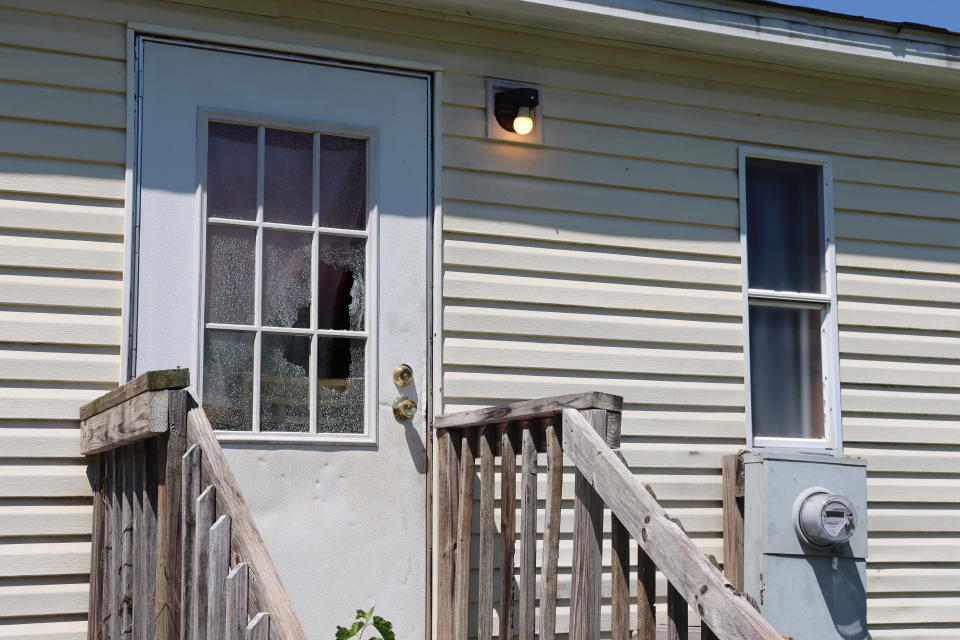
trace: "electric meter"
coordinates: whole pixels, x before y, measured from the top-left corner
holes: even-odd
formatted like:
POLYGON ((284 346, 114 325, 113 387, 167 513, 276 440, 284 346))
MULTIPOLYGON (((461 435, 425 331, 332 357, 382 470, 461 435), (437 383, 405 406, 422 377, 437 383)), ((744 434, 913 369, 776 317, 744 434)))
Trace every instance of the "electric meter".
POLYGON ((809 489, 800 494, 795 505, 795 526, 798 534, 804 542, 817 547, 831 547, 845 543, 851 538, 856 528, 856 515, 852 502, 844 496, 832 494, 827 490, 819 487, 809 489))

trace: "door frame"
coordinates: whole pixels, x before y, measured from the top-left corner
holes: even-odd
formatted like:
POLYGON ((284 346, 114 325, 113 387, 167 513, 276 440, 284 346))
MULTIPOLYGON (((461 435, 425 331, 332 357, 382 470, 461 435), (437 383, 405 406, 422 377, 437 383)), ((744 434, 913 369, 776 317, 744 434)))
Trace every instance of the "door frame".
POLYGON ((433 510, 434 475, 433 470, 434 450, 433 421, 442 411, 442 279, 441 112, 442 66, 435 63, 349 52, 280 41, 257 39, 236 35, 131 21, 127 23, 126 80, 126 138, 125 155, 123 284, 121 314, 120 382, 127 382, 131 377, 135 346, 132 342, 136 321, 137 290, 133 283, 137 277, 139 232, 139 169, 141 161, 142 124, 140 103, 143 75, 141 48, 146 40, 228 52, 253 53, 267 57, 386 73, 424 77, 428 79, 429 101, 428 196, 427 228, 429 233, 425 270, 427 277, 426 352, 426 406, 424 410, 424 431, 427 466, 424 509, 426 513, 425 548, 425 627, 429 640, 434 636, 434 552, 433 545, 435 521, 433 510))

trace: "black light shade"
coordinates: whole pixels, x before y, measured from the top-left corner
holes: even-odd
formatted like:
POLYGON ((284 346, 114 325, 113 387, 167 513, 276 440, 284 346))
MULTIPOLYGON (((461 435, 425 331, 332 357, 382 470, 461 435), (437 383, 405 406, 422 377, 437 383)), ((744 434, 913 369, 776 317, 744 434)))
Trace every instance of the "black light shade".
POLYGON ((502 128, 511 132, 515 132, 514 121, 522 107, 532 111, 539 103, 539 89, 524 87, 505 90, 496 92, 494 96, 494 116, 502 128))

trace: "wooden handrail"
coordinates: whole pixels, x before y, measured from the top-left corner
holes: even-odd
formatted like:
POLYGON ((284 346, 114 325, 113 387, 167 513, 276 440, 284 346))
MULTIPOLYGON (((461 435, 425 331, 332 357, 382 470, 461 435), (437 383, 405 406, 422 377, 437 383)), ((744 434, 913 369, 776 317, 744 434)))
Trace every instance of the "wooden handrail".
POLYGON ((83 454, 90 456, 95 495, 88 638, 118 640, 122 636, 158 640, 239 640, 244 637, 262 640, 306 640, 306 636, 205 413, 188 391, 189 373, 185 368, 147 373, 82 408, 81 439, 83 454), (240 559, 231 569, 232 559, 240 559))
POLYGON ((681 527, 671 518, 623 462, 611 451, 589 423, 576 411, 565 409, 563 413, 564 450, 611 511, 665 576, 685 601, 694 607, 716 636, 724 640, 783 640, 770 625, 703 555, 681 527))
POLYGON ((702 640, 782 640, 743 594, 721 574, 714 559, 705 557, 675 519, 671 519, 657 501, 650 488, 640 483, 618 456, 623 398, 597 391, 508 404, 442 416, 436 420, 438 450, 437 463, 437 622, 438 640, 492 640, 495 614, 499 615, 499 637, 527 640, 554 640, 557 634, 558 566, 565 452, 576 472, 573 502, 573 564, 571 573, 569 635, 572 640, 598 640, 601 636, 601 588, 604 509, 611 510, 610 637, 614 640, 654 640, 657 636, 655 608, 656 571, 667 579, 667 636, 672 640, 688 638, 688 604, 700 615, 702 640), (544 473, 547 494, 543 518, 542 561, 537 565, 538 474, 544 473), (630 616, 630 544, 637 544, 637 616, 630 616), (471 569, 478 569, 479 605, 475 616, 470 615, 467 601, 471 569), (474 526, 474 475, 479 470, 479 527, 474 526), (500 600, 494 604, 494 573, 499 572, 500 600), (495 538, 499 537, 500 570, 494 568, 495 538), (501 491, 494 496, 498 455, 501 491), (494 522, 494 504, 500 498, 500 522, 494 522), (473 529, 480 530, 477 551, 473 550, 473 529), (538 460, 537 453, 545 454, 546 470, 538 460), (540 622, 536 624, 535 613, 539 608, 540 622), (519 538, 519 559, 514 549, 519 538))

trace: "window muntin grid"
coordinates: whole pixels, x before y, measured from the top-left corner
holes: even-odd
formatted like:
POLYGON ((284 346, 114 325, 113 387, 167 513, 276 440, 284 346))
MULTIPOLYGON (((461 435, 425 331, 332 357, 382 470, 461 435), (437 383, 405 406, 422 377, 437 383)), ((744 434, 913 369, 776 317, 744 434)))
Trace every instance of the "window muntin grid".
POLYGON ((208 121, 204 209, 205 242, 201 364, 202 392, 205 409, 216 427, 234 432, 271 433, 282 432, 356 435, 367 433, 370 333, 368 329, 370 241, 369 224, 371 205, 368 175, 369 138, 359 135, 220 121, 208 121), (256 182, 253 216, 249 212, 251 176, 256 182), (218 268, 212 261, 232 250, 233 256, 218 268), (232 209, 216 199, 222 195, 237 202, 232 209), (225 237, 232 241, 226 251, 214 241, 225 237), (255 170, 250 169, 250 146, 255 147, 255 170), (296 259, 275 260, 275 253, 296 259))

